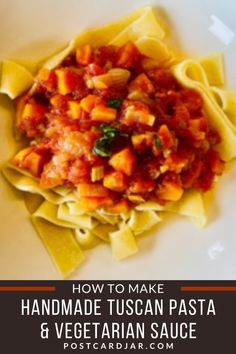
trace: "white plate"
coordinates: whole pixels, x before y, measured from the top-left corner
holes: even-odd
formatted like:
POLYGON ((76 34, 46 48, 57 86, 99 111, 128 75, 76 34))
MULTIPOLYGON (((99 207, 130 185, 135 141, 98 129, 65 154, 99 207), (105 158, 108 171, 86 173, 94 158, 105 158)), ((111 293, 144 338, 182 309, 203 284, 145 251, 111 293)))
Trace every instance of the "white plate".
MULTIPOLYGON (((151 4, 158 8, 169 25, 175 43, 189 54, 198 56, 218 51, 224 52, 225 57, 228 86, 236 88, 236 72, 235 68, 236 56, 236 24, 235 20, 236 4, 234 0, 217 1, 213 0, 162 0, 150 2, 139 0, 130 1, 124 0, 39 0, 1 0, 0 5, 1 20, 0 27, 1 59, 7 57, 36 58, 45 56, 64 44, 77 33, 88 27, 105 23, 126 14, 139 7, 151 4), (209 30, 214 21, 212 15, 216 16, 231 29, 230 43, 226 44, 209 30)), ((106 245, 102 245, 88 252, 86 261, 78 271, 73 275, 73 279, 215 279, 236 279, 236 238, 235 234, 236 182, 236 165, 235 162, 218 183, 215 203, 211 207, 209 225, 203 230, 198 230, 186 220, 176 217, 169 218, 149 236, 141 238, 139 242, 139 254, 120 263, 113 260, 109 249, 106 245)), ((59 276, 42 244, 31 225, 29 217, 20 197, 0 176, 0 279, 59 279, 59 276)), ((1 163, 12 156, 14 149, 11 131, 11 119, 8 99, 4 97, 0 111, 0 155, 1 163)))

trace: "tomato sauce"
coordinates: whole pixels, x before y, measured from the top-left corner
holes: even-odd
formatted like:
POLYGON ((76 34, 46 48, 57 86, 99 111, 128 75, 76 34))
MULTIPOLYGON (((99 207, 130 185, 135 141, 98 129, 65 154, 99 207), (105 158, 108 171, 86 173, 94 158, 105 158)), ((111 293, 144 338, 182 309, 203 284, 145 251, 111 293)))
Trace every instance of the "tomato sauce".
POLYGON ((109 46, 93 49, 90 44, 78 49, 64 60, 55 70, 41 69, 36 77, 34 87, 24 96, 17 100, 17 127, 21 133, 29 138, 31 142, 29 147, 21 151, 14 157, 12 162, 19 167, 26 170, 39 180, 40 186, 45 189, 65 185, 77 191, 81 205, 87 211, 102 207, 114 212, 121 212, 133 207, 136 203, 151 200, 164 204, 169 201, 178 201, 182 197, 184 190, 192 188, 204 193, 212 188, 215 176, 222 174, 224 165, 216 149, 221 140, 220 135, 210 127, 207 117, 204 113, 202 97, 195 91, 181 87, 167 67, 162 67, 142 55, 131 41, 121 47, 109 46))

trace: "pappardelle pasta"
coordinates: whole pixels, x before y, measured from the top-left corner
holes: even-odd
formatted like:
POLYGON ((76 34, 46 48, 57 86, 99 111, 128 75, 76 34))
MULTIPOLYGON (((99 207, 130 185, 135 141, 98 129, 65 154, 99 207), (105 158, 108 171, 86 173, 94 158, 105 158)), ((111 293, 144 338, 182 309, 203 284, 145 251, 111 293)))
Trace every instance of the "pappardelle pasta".
POLYGON ((25 203, 32 216, 34 226, 63 276, 68 276, 84 258, 83 249, 94 247, 100 242, 110 243, 114 259, 121 260, 137 252, 137 236, 152 228, 162 220, 161 214, 168 211, 186 216, 199 227, 203 227, 207 222, 203 194, 213 188, 216 178, 223 173, 224 163, 236 157, 236 105, 233 95, 222 89, 224 76, 222 55, 217 54, 198 60, 177 58, 164 42, 165 33, 157 21, 151 8, 147 7, 139 10, 127 17, 111 24, 79 35, 63 50, 42 63, 34 76, 28 67, 7 60, 2 63, 1 91, 16 101, 16 127, 26 144, 3 169, 3 174, 12 185, 25 193, 25 203))

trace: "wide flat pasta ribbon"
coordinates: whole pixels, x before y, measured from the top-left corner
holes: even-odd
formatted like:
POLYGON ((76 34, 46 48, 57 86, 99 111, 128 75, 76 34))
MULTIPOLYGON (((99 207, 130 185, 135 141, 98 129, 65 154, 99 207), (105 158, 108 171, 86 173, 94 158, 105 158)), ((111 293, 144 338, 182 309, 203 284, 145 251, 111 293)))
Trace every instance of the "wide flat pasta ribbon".
POLYGON ((210 125, 215 129, 220 132, 222 140, 218 145, 217 148, 219 151, 223 160, 228 161, 236 157, 236 128, 224 112, 218 105, 212 92, 206 75, 204 70, 200 64, 196 61, 191 59, 187 59, 173 67, 173 73, 178 81, 184 86, 190 88, 194 89, 200 93, 203 98, 204 102, 204 109, 206 112, 210 125))

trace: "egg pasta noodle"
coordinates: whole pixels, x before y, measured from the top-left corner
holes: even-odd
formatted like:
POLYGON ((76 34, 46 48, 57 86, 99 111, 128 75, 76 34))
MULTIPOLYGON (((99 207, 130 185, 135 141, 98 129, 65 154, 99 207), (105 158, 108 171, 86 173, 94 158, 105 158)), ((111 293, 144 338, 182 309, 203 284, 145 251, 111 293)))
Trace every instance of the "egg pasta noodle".
MULTIPOLYGON (((32 222, 40 237, 63 277, 69 276, 85 258, 84 250, 96 246, 100 241, 110 244, 113 257, 118 260, 131 256, 137 252, 137 236, 149 230, 162 221, 162 213, 170 212, 185 216, 197 226, 201 228, 207 223, 207 219, 203 194, 193 189, 185 191, 181 199, 177 201, 170 201, 163 205, 155 201, 140 200, 132 209, 124 212, 112 213, 101 207, 91 211, 87 211, 80 207, 77 202, 79 198, 78 193, 67 187, 62 186, 46 189, 40 186, 38 178, 8 162, 2 170, 4 176, 15 188, 23 192, 26 206, 31 214, 32 222)), ((199 93, 203 100, 203 108, 209 120, 209 124, 221 134, 221 142, 216 146, 222 159, 227 162, 236 157, 236 94, 232 91, 228 92, 222 88, 224 81, 223 59, 221 54, 215 54, 205 58, 179 60, 164 42, 165 32, 154 16, 152 8, 148 7, 138 10, 126 17, 100 28, 96 28, 80 34, 74 39, 63 50, 44 60, 39 66, 50 70, 57 67, 72 53, 78 48, 88 44, 95 48, 108 45, 122 46, 129 41, 133 42, 141 53, 157 61, 161 65, 167 65, 178 82, 184 87, 193 89, 199 93)), ((26 62, 24 66, 10 60, 6 60, 2 62, 0 92, 6 94, 13 100, 28 90, 34 90, 33 76, 26 62)))

